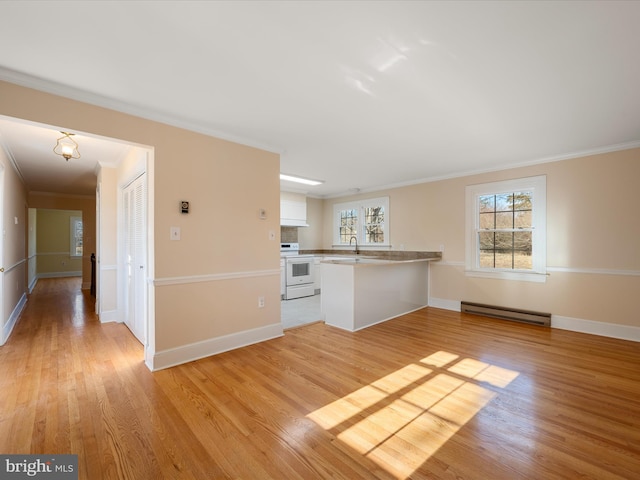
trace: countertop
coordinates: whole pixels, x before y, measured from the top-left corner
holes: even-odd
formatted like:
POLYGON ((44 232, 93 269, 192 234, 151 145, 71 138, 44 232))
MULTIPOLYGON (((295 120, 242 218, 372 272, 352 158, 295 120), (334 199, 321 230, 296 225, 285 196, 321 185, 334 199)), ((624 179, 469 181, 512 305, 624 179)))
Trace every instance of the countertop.
POLYGON ((361 251, 357 254, 352 250, 301 250, 300 254, 328 257, 334 257, 329 260, 325 260, 321 263, 328 263, 348 265, 368 265, 402 263, 422 261, 442 260, 442 252, 418 251, 377 251, 371 250, 361 251), (345 257, 343 258, 334 258, 336 257, 345 257))

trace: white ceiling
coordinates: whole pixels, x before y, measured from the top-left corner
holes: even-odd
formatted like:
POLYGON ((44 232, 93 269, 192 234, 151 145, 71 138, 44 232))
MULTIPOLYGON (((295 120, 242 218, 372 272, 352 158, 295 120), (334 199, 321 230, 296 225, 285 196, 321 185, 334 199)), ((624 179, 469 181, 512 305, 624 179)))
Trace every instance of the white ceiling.
MULTIPOLYGON (((593 1, 545 2, 295 1, 193 2, 57 2, 1 1, 0 8, 0 78, 281 153, 281 172, 326 181, 319 187, 305 187, 308 194, 321 197, 336 196, 357 189, 364 191, 640 145, 640 2, 593 1)), ((11 149, 20 132, 0 122, 0 134, 11 149)), ((28 161, 17 148, 13 153, 29 184, 28 161)), ((34 180, 32 191, 46 188, 34 180)))

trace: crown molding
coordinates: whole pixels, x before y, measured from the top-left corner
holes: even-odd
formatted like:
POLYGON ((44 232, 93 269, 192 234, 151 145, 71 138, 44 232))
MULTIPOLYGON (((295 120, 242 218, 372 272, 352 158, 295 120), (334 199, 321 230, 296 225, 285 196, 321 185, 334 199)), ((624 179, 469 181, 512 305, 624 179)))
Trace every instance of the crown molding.
POLYGON ((194 132, 278 154, 282 154, 283 149, 271 144, 213 129, 203 124, 173 115, 169 115, 158 110, 116 100, 112 98, 52 81, 13 70, 0 66, 0 80, 40 91, 123 113, 194 132))

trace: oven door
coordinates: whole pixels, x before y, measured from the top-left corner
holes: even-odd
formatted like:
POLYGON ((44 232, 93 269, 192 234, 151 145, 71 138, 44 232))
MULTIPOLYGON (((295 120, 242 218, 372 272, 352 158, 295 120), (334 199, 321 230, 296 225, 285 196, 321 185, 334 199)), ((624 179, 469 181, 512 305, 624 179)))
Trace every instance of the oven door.
POLYGON ((313 283, 314 281, 314 261, 313 256, 293 256, 291 257, 286 257, 285 264, 286 262, 286 286, 294 286, 313 283))

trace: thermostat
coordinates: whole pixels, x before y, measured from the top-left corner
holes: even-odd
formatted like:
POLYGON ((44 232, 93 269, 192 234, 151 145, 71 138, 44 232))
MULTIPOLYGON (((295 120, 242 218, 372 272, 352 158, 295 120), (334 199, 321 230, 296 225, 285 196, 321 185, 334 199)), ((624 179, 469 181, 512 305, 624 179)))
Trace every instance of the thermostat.
POLYGON ((189 202, 187 201, 181 201, 181 213, 186 214, 190 213, 189 212, 189 202))

